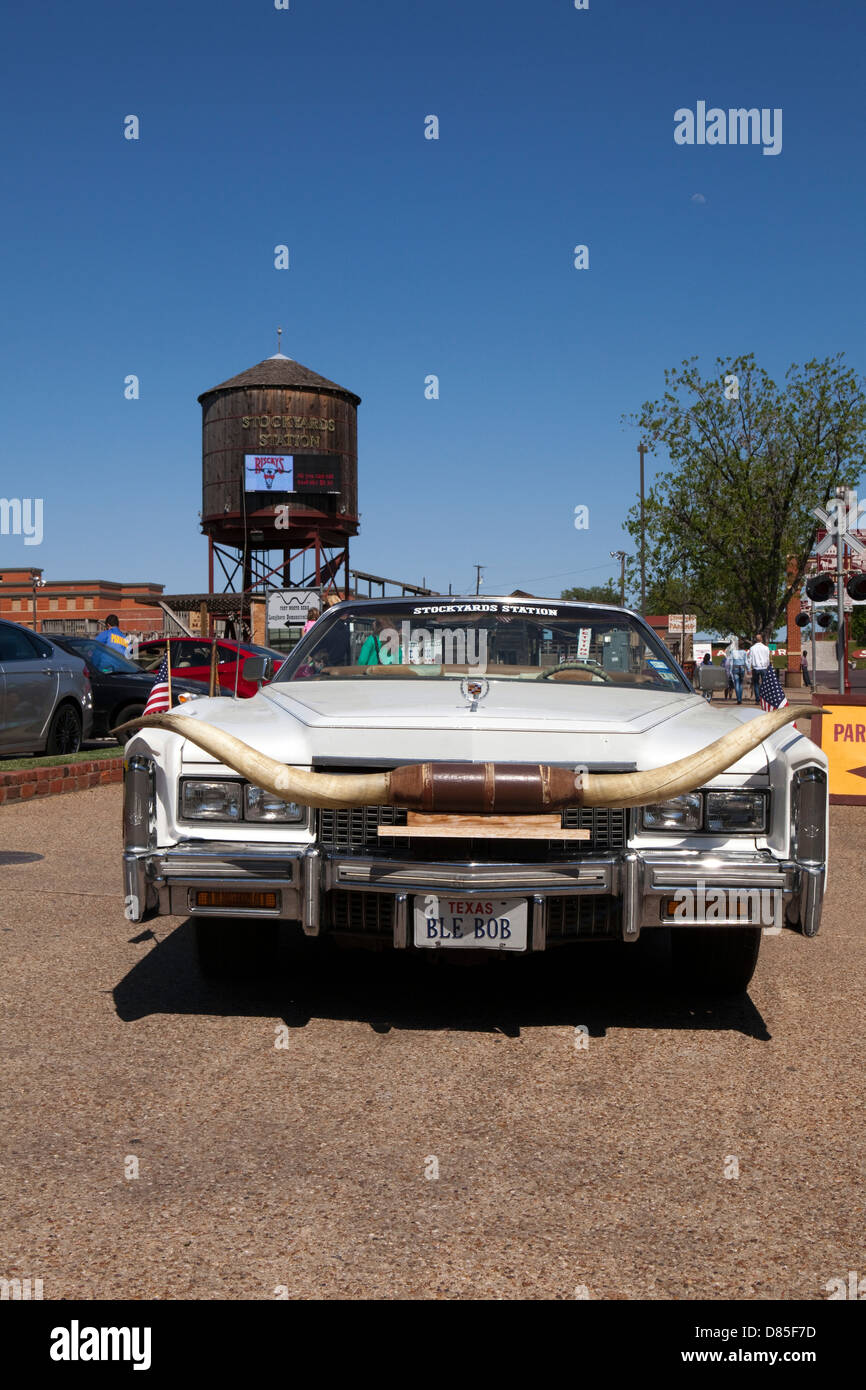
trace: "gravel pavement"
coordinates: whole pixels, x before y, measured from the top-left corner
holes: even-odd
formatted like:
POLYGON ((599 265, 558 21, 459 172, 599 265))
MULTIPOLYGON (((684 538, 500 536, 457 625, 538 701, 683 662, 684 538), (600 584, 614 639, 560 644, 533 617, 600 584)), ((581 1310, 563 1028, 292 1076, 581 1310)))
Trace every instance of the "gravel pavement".
POLYGON ((174 917, 135 927, 125 921, 120 883, 120 787, 110 786, 0 810, 0 930, 3 1048, 0 1086, 0 1277, 42 1278, 45 1298, 272 1299, 284 1290, 290 1298, 567 1299, 825 1299, 827 1281, 865 1270, 863 983, 866 808, 832 808, 832 878, 821 936, 812 942, 790 932, 766 938, 749 997, 736 1005, 688 1007, 667 989, 663 946, 647 934, 637 946, 597 944, 532 960, 494 959, 480 966, 388 954, 286 951, 284 976, 259 985, 216 988, 197 976, 189 925, 174 917))

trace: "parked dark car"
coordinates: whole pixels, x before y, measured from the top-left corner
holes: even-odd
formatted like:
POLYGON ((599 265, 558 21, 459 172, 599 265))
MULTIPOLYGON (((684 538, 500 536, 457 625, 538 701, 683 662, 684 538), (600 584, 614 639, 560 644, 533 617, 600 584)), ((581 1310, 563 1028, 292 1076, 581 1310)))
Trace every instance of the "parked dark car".
MULTIPOLYGON (((244 670, 245 660, 250 657, 262 657, 267 659, 263 683, 267 684, 285 660, 285 654, 262 646, 219 638, 217 642, 217 680, 226 693, 234 694, 236 681, 238 695, 249 698, 257 693, 258 683, 245 677, 244 670), (237 671, 239 658, 241 670, 237 671)), ((176 675, 189 679, 208 681, 211 658, 211 642, 200 638, 179 636, 170 638, 172 678, 176 675)), ((136 658, 139 668, 151 671, 156 670, 165 655, 166 638, 144 640, 139 643, 136 658)))
POLYGON ((4 620, 0 622, 0 754, 67 754, 77 752, 91 731, 93 700, 88 669, 80 653, 62 649, 53 641, 25 627, 4 620))
MULTIPOLYGON (((83 659, 90 673, 93 694, 94 716, 92 737, 106 737, 112 728, 139 715, 145 707, 154 684, 155 673, 145 673, 130 660, 105 644, 86 637, 58 636, 53 640, 68 652, 83 659)), ((208 695, 208 685, 189 679, 172 676, 172 694, 208 695)), ((118 735, 118 742, 125 743, 129 735, 118 735)), ((218 694, 229 694, 228 690, 220 689, 218 694)))

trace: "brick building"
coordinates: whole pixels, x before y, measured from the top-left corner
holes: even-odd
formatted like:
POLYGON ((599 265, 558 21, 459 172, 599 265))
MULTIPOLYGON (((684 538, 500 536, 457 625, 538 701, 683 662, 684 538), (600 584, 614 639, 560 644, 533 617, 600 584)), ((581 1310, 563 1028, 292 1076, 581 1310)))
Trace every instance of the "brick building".
POLYGON ((163 631, 164 615, 158 604, 165 586, 148 582, 119 582, 99 580, 47 581, 35 590, 36 620, 34 625, 34 595, 33 576, 42 579, 42 570, 32 567, 0 568, 0 617, 44 633, 94 634, 106 626, 105 619, 109 613, 117 614, 122 629, 142 636, 163 631))

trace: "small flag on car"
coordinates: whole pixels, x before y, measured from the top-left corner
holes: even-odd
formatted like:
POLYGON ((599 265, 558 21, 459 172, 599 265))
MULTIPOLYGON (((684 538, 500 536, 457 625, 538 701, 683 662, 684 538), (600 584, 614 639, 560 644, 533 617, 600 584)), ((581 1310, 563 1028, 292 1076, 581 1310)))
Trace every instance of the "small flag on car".
POLYGON ((155 681, 143 713, 146 716, 166 711, 171 707, 169 685, 168 658, 164 657, 157 673, 155 681))
POLYGON ((768 712, 786 707, 789 704, 776 671, 771 665, 761 673, 761 696, 760 703, 762 708, 768 712))

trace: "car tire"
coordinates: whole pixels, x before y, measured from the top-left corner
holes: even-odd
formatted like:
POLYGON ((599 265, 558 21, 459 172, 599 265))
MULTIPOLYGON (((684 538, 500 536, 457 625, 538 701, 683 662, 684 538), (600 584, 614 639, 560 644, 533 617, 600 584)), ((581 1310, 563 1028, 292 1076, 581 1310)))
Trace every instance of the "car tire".
POLYGON ((82 743, 83 723, 81 713, 75 705, 67 701, 58 706, 54 713, 50 725, 45 747, 46 755, 64 755, 79 752, 82 743))
POLYGON ((200 971, 205 978, 215 980, 240 980, 254 978, 267 972, 275 963, 278 943, 279 924, 275 921, 263 922, 240 918, 203 917, 194 918, 196 953, 200 971))
POLYGON ((762 927, 685 927, 671 930, 671 950, 674 973, 677 984, 685 991, 718 997, 741 995, 746 991, 756 968, 761 943, 762 927))
MULTIPOLYGON (((144 709, 144 704, 130 704, 119 711, 116 715, 111 718, 109 725, 110 730, 141 715, 144 709)), ((115 735, 116 741, 123 747, 136 731, 126 731, 121 734, 115 735)))

